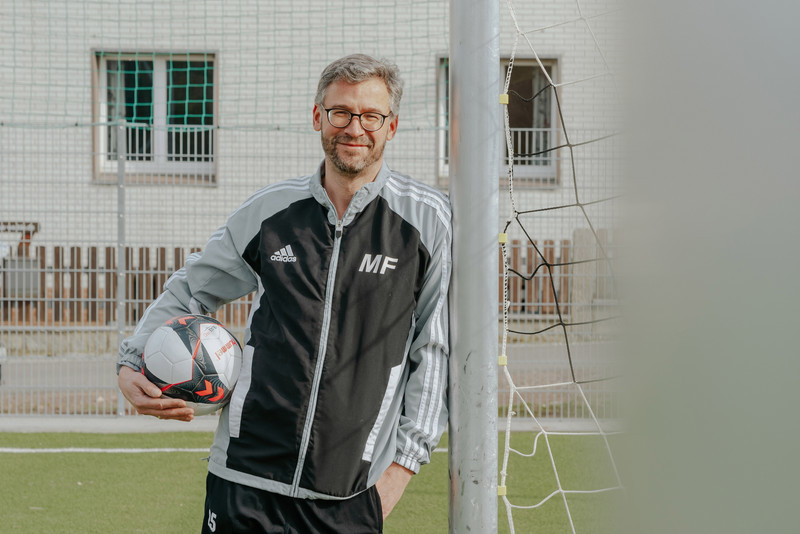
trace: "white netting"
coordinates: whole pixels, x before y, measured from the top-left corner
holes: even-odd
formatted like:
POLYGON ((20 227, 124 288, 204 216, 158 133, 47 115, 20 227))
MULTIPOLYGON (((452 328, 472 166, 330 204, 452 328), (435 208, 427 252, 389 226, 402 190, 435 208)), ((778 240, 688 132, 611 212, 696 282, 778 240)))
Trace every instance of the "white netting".
POLYGON ((608 55, 614 54, 615 10, 608 2, 558 2, 532 13, 518 13, 519 6, 508 0, 505 16, 506 26, 513 36, 503 89, 507 168, 506 223, 501 235, 503 279, 503 324, 500 363, 507 396, 504 443, 499 489, 511 533, 517 524, 540 524, 560 515, 564 520, 556 528, 574 532, 613 531, 601 514, 611 512, 609 494, 618 493, 622 485, 610 442, 618 427, 615 355, 617 299, 613 267, 618 238, 615 201, 620 194, 621 174, 615 72, 608 55), (518 136, 519 113, 531 108, 543 118, 533 128, 541 133, 530 143, 518 136), (553 170, 544 184, 530 166, 553 170), (531 516, 547 506, 552 511, 531 516), (532 485, 530 476, 541 480, 532 485), (575 449, 583 451, 576 460, 575 449), (512 435, 512 430, 529 430, 512 435))

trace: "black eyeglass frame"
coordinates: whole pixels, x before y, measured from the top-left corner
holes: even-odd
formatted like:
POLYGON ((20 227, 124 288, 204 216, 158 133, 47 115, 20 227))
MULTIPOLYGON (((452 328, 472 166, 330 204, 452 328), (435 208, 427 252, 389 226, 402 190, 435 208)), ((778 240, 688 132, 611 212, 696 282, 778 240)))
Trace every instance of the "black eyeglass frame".
POLYGON ((324 106, 321 108, 325 110, 329 124, 336 128, 346 128, 351 122, 354 117, 358 117, 361 128, 366 131, 373 132, 380 130, 383 126, 386 119, 392 116, 393 114, 386 115, 373 111, 361 113, 353 113, 346 109, 342 108, 324 108, 324 106), (348 113, 350 116, 346 124, 339 126, 334 125, 331 120, 331 113, 334 111, 340 111, 348 113), (371 129, 364 126, 361 117, 364 115, 377 115, 381 117, 381 122, 377 128, 371 129))

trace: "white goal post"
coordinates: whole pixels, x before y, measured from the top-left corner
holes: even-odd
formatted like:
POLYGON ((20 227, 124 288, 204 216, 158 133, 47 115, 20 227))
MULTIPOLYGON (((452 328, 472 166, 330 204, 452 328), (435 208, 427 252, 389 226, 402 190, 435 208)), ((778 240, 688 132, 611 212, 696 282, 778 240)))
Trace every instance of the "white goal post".
POLYGON ((497 348, 498 331, 497 314, 498 292, 497 282, 499 181, 496 177, 500 164, 500 131, 499 26, 499 3, 492 0, 450 0, 450 108, 451 126, 450 193, 453 210, 453 273, 451 307, 450 414, 449 437, 451 489, 449 531, 453 533, 497 531, 497 348))

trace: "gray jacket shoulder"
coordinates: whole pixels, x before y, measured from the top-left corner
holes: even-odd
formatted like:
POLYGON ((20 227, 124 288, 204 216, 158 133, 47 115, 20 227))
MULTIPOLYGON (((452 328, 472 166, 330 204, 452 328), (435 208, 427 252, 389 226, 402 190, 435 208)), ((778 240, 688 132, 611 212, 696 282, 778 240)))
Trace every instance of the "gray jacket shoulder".
POLYGON ((305 176, 281 181, 264 187, 253 194, 234 211, 230 214, 226 222, 226 226, 234 237, 237 247, 241 252, 260 228, 261 222, 290 205, 291 203, 311 196, 309 185, 311 180, 311 176, 305 176))
POLYGON ((432 250, 444 243, 450 243, 452 232, 451 220, 452 216, 450 201, 446 195, 431 186, 424 184, 398 172, 392 171, 388 177, 381 193, 391 209, 396 212, 420 231, 423 242, 428 249, 432 250))

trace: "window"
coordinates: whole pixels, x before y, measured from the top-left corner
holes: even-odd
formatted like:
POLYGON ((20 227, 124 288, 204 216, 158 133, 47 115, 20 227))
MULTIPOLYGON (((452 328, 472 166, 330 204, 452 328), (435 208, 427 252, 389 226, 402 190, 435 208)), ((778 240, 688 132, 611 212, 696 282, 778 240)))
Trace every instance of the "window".
POLYGON ((124 151, 124 165, 127 181, 151 182, 157 176, 174 176, 179 178, 168 183, 214 183, 215 121, 215 81, 214 56, 210 54, 95 53, 95 179, 99 181, 117 181, 118 151, 124 151))
MULTIPOLYGON (((528 180, 535 184, 557 184, 556 151, 548 150, 558 145, 558 133, 555 128, 557 113, 555 97, 547 77, 554 79, 554 62, 542 62, 547 76, 536 62, 515 61, 511 74, 508 91, 509 97, 508 109, 509 117, 509 126, 514 156, 514 173, 516 178, 528 180)), ((504 154, 503 162, 506 167, 509 163, 507 153, 507 144, 503 142, 504 154)), ((507 71, 507 61, 503 70, 507 71)))
MULTIPOLYGON (((557 151, 551 149, 559 145, 557 106, 553 90, 540 66, 535 60, 515 59, 509 86, 509 100, 508 107, 510 132, 514 155, 514 176, 521 184, 538 185, 554 185, 558 183, 557 151)), ((441 58, 437 74, 438 129, 437 156, 440 186, 446 185, 449 173, 449 142, 447 133, 449 125, 448 107, 449 75, 448 58, 441 58)), ((557 65, 555 60, 543 60, 542 64, 550 79, 556 81, 557 65)), ((501 142, 503 168, 499 170, 501 177, 506 175, 508 163, 506 139, 501 142)), ((501 60, 501 80, 505 80, 509 60, 501 60)))

